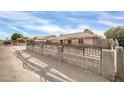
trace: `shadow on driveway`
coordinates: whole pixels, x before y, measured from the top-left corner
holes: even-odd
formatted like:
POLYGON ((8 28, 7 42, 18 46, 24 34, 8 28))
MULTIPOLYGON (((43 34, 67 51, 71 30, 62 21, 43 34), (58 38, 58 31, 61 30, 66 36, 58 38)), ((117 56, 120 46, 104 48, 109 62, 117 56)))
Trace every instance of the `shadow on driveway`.
POLYGON ((28 54, 24 51, 17 51, 17 53, 19 57, 22 61, 23 63, 23 67, 31 71, 36 73, 37 74, 41 77, 41 81, 45 81, 58 82, 73 82, 75 81, 70 78, 66 76, 60 72, 53 68, 47 64, 35 58, 28 54))

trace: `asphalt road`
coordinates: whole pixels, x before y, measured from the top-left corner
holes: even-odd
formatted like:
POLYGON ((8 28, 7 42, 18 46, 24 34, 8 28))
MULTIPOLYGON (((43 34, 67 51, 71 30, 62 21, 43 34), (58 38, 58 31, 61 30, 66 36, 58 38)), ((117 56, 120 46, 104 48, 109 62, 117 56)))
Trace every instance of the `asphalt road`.
POLYGON ((17 57, 15 50, 14 51, 13 47, 9 46, 0 46, 0 82, 37 82, 41 81, 39 76, 31 72, 30 71, 23 68, 23 64, 21 60, 17 57))

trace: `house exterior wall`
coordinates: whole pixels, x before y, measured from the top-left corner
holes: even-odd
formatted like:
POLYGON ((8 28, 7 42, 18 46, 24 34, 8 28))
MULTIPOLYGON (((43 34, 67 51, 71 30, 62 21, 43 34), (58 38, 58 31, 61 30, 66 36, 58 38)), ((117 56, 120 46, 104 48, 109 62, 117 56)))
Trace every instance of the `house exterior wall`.
MULTIPOLYGON (((72 41, 70 42, 73 44, 78 44, 78 39, 68 39, 72 41)), ((62 43, 68 44, 68 40, 64 40, 64 42, 62 43)))
POLYGON ((78 39, 72 39, 72 44, 78 44, 78 39))
POLYGON ((56 40, 48 40, 51 42, 56 42, 56 43, 60 41, 56 40))
MULTIPOLYGON (((94 43, 96 39, 90 38, 83 38, 83 42, 82 45, 83 43, 87 44, 94 45, 94 43)), ((68 44, 68 40, 70 40, 71 40, 71 43, 74 44, 79 44, 79 39, 68 39, 67 41, 67 39, 64 40, 63 41, 62 39, 63 43, 68 44)), ((61 40, 49 40, 52 42, 56 42, 60 43, 61 41, 61 40)), ((82 39, 81 37, 80 39, 82 39)))
MULTIPOLYGON (((90 44, 90 45, 94 45, 94 39, 92 38, 84 38, 83 41, 83 43, 90 44)), ((72 39, 72 44, 79 44, 79 39, 72 39)))
POLYGON ((67 44, 68 44, 68 40, 64 40, 64 43, 67 44))
POLYGON ((84 43, 92 45, 94 45, 94 39, 92 38, 84 38, 84 43))

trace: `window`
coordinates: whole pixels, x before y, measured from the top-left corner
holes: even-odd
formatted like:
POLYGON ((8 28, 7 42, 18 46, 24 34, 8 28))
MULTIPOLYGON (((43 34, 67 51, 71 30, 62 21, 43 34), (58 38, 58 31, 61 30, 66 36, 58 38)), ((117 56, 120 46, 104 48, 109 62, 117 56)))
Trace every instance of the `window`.
POLYGON ((63 44, 63 40, 60 40, 60 43, 63 44))
POLYGON ((71 44, 72 42, 72 40, 68 40, 68 44, 71 44))

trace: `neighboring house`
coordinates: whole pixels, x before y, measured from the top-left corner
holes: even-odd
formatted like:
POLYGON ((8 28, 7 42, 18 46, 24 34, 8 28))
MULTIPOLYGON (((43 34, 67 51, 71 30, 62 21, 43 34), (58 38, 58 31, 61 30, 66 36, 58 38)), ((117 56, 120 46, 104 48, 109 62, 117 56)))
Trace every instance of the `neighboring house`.
POLYGON ((27 41, 28 39, 29 41, 29 37, 20 37, 22 38, 18 38, 15 40, 11 40, 11 44, 14 45, 25 45, 27 41))
POLYGON ((54 35, 50 35, 52 36, 48 36, 36 37, 32 39, 35 41, 41 41, 45 42, 49 40, 48 39, 52 37, 57 37, 54 35))

